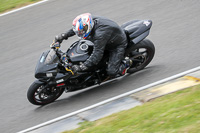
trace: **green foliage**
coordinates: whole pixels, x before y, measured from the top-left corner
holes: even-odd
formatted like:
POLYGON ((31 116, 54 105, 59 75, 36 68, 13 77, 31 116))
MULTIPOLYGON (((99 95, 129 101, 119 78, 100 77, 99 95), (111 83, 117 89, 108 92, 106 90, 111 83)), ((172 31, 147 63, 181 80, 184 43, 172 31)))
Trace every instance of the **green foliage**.
POLYGON ((30 4, 41 0, 0 0, 0 13, 13 9, 19 7, 30 4))
POLYGON ((74 129, 76 130, 64 132, 65 133, 118 133, 116 132, 126 133, 180 133, 184 132, 189 133, 195 133, 200 132, 200 85, 195 87, 190 88, 168 95, 162 97, 146 103, 141 106, 138 106, 132 109, 118 113, 112 115, 94 122, 85 122, 81 124, 80 128, 74 129))

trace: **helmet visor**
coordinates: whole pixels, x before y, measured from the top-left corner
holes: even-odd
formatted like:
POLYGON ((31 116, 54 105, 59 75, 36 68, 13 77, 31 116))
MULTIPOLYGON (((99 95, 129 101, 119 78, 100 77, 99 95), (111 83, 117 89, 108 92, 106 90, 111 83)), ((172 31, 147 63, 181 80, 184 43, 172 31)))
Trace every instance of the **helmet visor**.
POLYGON ((85 25, 83 28, 83 29, 76 30, 74 26, 73 29, 74 33, 75 32, 77 36, 83 38, 85 35, 88 29, 88 25, 85 25))

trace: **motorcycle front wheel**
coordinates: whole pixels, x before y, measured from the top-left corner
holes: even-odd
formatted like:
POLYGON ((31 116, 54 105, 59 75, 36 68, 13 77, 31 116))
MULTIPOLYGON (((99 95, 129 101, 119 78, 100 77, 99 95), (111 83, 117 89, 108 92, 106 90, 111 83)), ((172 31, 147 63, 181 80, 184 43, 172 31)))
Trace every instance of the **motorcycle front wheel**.
POLYGON ((37 81, 33 82, 31 86, 29 88, 27 93, 27 97, 30 103, 34 104, 35 105, 45 105, 50 103, 54 101, 59 97, 60 97, 63 92, 64 92, 64 88, 54 86, 50 87, 46 87, 46 84, 45 83, 35 82, 37 81))

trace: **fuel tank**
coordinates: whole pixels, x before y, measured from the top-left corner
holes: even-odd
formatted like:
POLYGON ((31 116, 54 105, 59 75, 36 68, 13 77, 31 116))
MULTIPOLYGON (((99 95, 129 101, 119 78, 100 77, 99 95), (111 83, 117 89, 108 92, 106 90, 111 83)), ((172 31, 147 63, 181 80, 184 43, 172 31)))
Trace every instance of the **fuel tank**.
POLYGON ((71 45, 72 46, 68 49, 67 54, 67 55, 71 61, 72 62, 74 63, 79 62, 83 62, 87 60, 90 56, 93 50, 93 48, 94 44, 90 41, 86 40, 80 40, 78 41, 71 45))

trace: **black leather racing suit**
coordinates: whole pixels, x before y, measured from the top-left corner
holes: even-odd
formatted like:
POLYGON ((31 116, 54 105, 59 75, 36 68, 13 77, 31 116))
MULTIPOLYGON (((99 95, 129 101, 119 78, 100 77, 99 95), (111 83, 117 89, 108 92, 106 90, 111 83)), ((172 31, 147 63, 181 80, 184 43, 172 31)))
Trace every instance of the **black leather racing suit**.
MULTIPOLYGON (((86 39, 91 41, 94 43, 94 47, 93 51, 91 55, 84 63, 85 66, 90 67, 94 65, 97 65, 102 58, 105 50, 108 50, 109 52, 109 60, 107 70, 107 74, 111 76, 114 76, 118 74, 121 74, 125 67, 122 61, 124 58, 125 49, 127 45, 127 39, 126 35, 123 30, 118 24, 111 20, 104 17, 94 16, 93 15, 94 26, 90 34, 86 39)), ((72 29, 65 33, 66 38, 75 35, 75 34, 72 29)))

